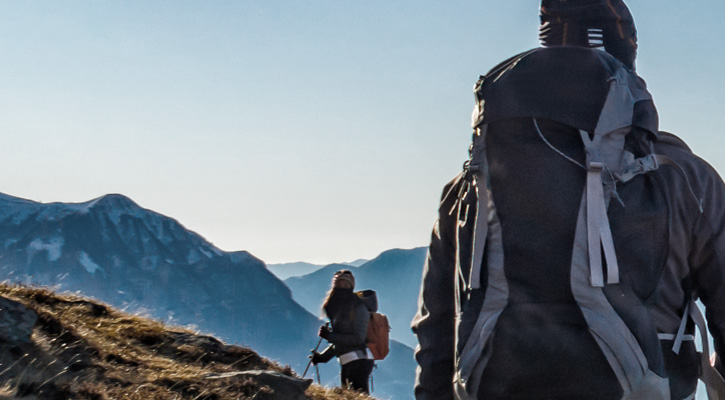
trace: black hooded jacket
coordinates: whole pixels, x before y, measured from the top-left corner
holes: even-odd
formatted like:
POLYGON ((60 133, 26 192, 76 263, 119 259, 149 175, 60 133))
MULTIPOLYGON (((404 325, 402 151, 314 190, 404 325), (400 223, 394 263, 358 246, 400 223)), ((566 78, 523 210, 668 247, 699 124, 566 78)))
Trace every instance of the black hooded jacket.
POLYGON ((340 288, 333 288, 330 299, 325 308, 325 312, 331 323, 332 328, 327 340, 331 344, 321 354, 321 361, 326 362, 335 356, 339 356, 352 351, 367 349, 366 344, 367 326, 370 318, 368 310, 359 296, 350 289, 340 288))

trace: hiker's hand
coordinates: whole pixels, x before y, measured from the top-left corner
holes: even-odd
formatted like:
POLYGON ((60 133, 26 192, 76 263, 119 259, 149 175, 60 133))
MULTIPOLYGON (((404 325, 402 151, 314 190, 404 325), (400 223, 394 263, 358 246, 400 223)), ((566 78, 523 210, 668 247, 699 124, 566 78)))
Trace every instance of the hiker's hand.
POLYGON ((311 358, 311 362, 315 365, 319 364, 322 361, 320 353, 314 351, 310 357, 311 358))
POLYGON ((319 328, 318 335, 318 336, 324 339, 327 339, 329 336, 331 332, 329 327, 325 325, 323 325, 319 328))

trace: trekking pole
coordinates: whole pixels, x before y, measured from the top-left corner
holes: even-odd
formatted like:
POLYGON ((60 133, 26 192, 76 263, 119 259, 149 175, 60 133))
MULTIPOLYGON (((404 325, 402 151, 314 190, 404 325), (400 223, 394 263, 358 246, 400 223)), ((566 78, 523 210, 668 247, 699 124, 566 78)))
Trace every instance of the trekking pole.
POLYGON ((315 368, 317 377, 318 385, 321 385, 321 380, 320 376, 319 369, 318 365, 316 363, 315 368))
MULTIPOLYGON (((320 346, 323 339, 321 336, 317 344, 313 350, 311 350, 312 354, 316 353, 320 346)), ((309 368, 312 363, 312 359, 311 357, 304 372, 302 378, 304 378, 309 368)), ((325 326, 329 327, 330 323, 328 321, 326 324, 325 322, 325 326)), ((319 371, 318 373, 318 382, 319 380, 319 371)), ((315 366, 317 370, 317 365, 315 365, 315 366)))
MULTIPOLYGON (((312 359, 310 356, 310 361, 309 361, 305 370, 304 371, 302 378, 304 378, 309 368, 312 363, 312 359)), ((321 343, 322 339, 323 338, 320 338, 316 346, 311 352, 314 354, 318 349, 321 343)), ((319 371, 318 373, 318 381, 319 379, 319 371)), ((317 370, 317 365, 315 365, 315 366, 317 370)))
POLYGON ((373 373, 375 369, 376 370, 378 367, 376 362, 373 366, 373 371, 371 371, 370 378, 370 392, 373 393, 374 391, 373 373))

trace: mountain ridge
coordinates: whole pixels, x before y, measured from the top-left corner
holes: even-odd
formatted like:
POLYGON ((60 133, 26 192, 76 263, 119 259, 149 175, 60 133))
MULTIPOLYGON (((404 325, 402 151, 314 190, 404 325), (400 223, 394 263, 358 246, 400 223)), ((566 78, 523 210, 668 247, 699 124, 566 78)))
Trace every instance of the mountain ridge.
MULTIPOLYGON (((295 262, 272 264, 267 264, 267 268, 276 275, 279 279, 284 280, 288 278, 302 276, 316 271, 330 264, 317 264, 299 261, 295 262)), ((348 262, 331 263, 334 264, 352 267, 357 267, 369 261, 365 259, 356 259, 352 261, 348 262)))
MULTIPOLYGON (((62 291, 79 292, 131 312, 140 313, 177 325, 192 326, 217 336, 226 341, 252 347, 269 358, 287 363, 297 370, 303 369, 310 349, 317 340, 317 329, 321 323, 317 313, 311 313, 293 300, 290 288, 267 269, 263 261, 246 251, 226 252, 218 249, 200 235, 187 229, 177 220, 143 208, 123 195, 107 195, 82 203, 43 203, 2 195, 0 201, 0 275, 9 281, 49 286, 62 291)), ((389 393, 397 399, 410 399, 414 372, 412 349, 394 342, 390 360, 383 361, 376 373, 376 386, 381 394, 389 393)), ((339 368, 332 363, 321 367, 326 382, 335 383, 339 368)))

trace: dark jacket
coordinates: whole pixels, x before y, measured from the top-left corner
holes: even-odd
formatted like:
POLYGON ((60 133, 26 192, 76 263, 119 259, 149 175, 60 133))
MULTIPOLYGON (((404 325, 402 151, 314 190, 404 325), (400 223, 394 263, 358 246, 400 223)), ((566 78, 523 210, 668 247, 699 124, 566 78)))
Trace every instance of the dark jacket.
POLYGON ((331 332, 326 340, 331 344, 321 354, 321 361, 326 362, 335 356, 339 356, 352 351, 366 349, 366 343, 367 327, 370 316, 368 309, 358 295, 357 295, 350 289, 334 288, 330 300, 325 308, 325 312, 331 323, 331 332))
MULTIPOLYGON (((672 342, 653 343, 650 339, 657 333, 676 333, 688 301, 698 297, 707 306, 707 321, 718 353, 725 350, 725 186, 715 171, 672 135, 659 133, 654 152, 672 158, 681 167, 665 166, 617 187, 625 208, 613 200, 609 213, 622 275, 622 283, 604 289, 604 293, 622 318, 643 329, 631 332, 639 341, 653 372, 670 377, 672 399, 683 398, 694 390, 698 367, 692 342, 685 344, 679 356, 672 357, 672 342)), ((488 154, 493 176, 491 183, 501 220, 507 278, 515 285, 508 300, 526 307, 555 303, 551 310, 573 303, 567 287, 544 293, 541 286, 515 286, 521 282, 538 276, 543 283, 558 273, 566 278, 571 255, 571 243, 576 215, 571 212, 579 203, 584 176, 576 167, 566 171, 566 162, 551 152, 536 135, 529 119, 520 119, 533 107, 523 103, 507 104, 492 102, 485 105, 490 115, 510 113, 499 121, 488 141, 521 141, 521 150, 530 154, 525 163, 517 163, 504 155, 488 154), (559 204, 546 193, 559 193, 570 191, 571 206, 559 204), (546 166, 551 160, 565 164, 561 169, 573 179, 552 173, 546 166), (528 183, 519 189, 507 184, 519 177, 528 183), (536 251, 542 255, 538 258, 525 258, 536 251), (523 113, 515 116, 517 104, 523 113)), ((481 308, 482 293, 461 293, 457 285, 457 265, 471 263, 473 224, 467 223, 478 202, 463 174, 444 187, 437 221, 433 230, 422 282, 419 311, 412 324, 420 342, 415 355, 419 365, 415 390, 417 400, 454 400, 454 379, 461 335, 469 328, 467 310, 481 308), (459 315, 456 310, 458 298, 467 297, 459 315)), ((562 133, 548 138, 566 153, 583 163, 583 151, 574 131, 572 136, 562 133)), ((539 117, 552 119, 551 110, 599 109, 564 96, 561 108, 544 101, 539 117)), ((519 321, 504 314, 499 322, 504 334, 515 335, 519 321)), ((586 124, 587 114, 571 112, 562 123, 572 126, 586 124)), ((548 121, 540 126, 544 132, 556 132, 560 125, 548 121)), ((543 340, 540 336, 523 339, 529 343, 552 343, 563 339, 543 340)), ((558 367, 543 360, 545 366, 534 370, 547 373, 558 367)), ((555 82, 548 82, 552 87, 541 91, 542 97, 557 90, 555 82)), ((507 357, 496 359, 502 369, 510 367, 507 357)), ((602 97, 588 90, 587 102, 602 97)), ((650 119, 643 119, 639 127, 651 129, 650 119)), ((544 326, 548 320, 546 315, 538 314, 544 326)), ((537 101, 528 90, 526 100, 537 101)), ((561 374, 554 374, 556 379, 567 379, 561 374)), ((690 322, 687 333, 695 330, 690 322)))
MULTIPOLYGON (((713 339, 715 353, 719 355, 725 351, 725 186, 720 176, 709 164, 692 153, 683 141, 672 134, 661 132, 655 147, 656 152, 672 158, 683 169, 662 167, 658 171, 669 204, 669 252, 657 290, 657 301, 650 304, 649 309, 660 333, 675 334, 681 322, 683 310, 689 299, 700 300, 706 307, 707 328, 713 339), (703 206, 698 209, 698 199, 703 206)), ((687 394, 694 392, 699 368, 694 341, 685 341, 678 355, 671 351, 672 341, 663 341, 663 352, 667 361, 674 398, 676 393, 687 394)), ((715 367, 721 375, 725 375, 719 356, 715 367)), ((694 334, 693 322, 688 322, 686 334, 694 334)))

